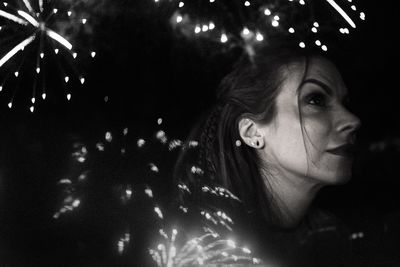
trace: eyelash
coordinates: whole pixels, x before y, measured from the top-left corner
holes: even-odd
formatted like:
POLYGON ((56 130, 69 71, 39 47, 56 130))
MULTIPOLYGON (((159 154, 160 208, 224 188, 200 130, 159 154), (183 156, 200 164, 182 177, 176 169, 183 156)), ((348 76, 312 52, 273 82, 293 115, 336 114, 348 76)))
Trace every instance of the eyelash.
POLYGON ((327 105, 327 99, 325 95, 321 93, 320 93, 317 92, 309 94, 306 98, 306 103, 310 105, 321 107, 326 107, 327 105), (316 99, 319 103, 312 103, 310 103, 314 101, 315 102, 316 99))

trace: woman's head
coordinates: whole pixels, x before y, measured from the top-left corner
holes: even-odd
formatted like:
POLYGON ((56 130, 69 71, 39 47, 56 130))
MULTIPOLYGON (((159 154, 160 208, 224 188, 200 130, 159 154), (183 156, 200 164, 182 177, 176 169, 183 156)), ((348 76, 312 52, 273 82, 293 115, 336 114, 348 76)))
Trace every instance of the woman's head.
POLYGON ((289 179, 293 179, 293 184, 307 182, 311 184, 335 184, 347 181, 351 175, 351 165, 352 161, 351 148, 354 144, 355 133, 360 125, 360 120, 346 109, 345 105, 348 98, 347 89, 336 67, 325 58, 315 56, 307 58, 307 69, 304 61, 291 63, 281 70, 284 78, 279 88, 278 93, 274 101, 274 117, 268 121, 260 121, 244 117, 239 122, 239 133, 244 142, 255 149, 262 162, 270 172, 289 179))
POLYGON ((203 124, 197 129, 192 138, 200 138, 200 152, 199 163, 205 170, 204 177, 191 180, 210 178, 219 184, 231 190, 240 197, 249 210, 262 210, 272 221, 277 214, 271 179, 284 176, 293 180, 294 184, 306 181, 322 184, 333 184, 347 180, 350 175, 351 158, 340 154, 344 151, 327 151, 342 145, 353 142, 354 133, 360 123, 356 117, 347 111, 343 105, 347 90, 338 72, 333 64, 322 57, 294 49, 269 49, 265 53, 257 55, 252 61, 244 59, 239 62, 231 73, 224 78, 219 88, 217 106, 203 124))

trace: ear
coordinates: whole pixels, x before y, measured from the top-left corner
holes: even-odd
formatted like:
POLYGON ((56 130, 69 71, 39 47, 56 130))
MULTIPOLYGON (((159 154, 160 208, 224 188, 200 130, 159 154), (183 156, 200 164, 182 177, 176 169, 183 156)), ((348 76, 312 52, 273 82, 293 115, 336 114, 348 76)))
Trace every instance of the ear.
POLYGON ((264 146, 264 139, 262 133, 259 128, 259 125, 251 119, 247 118, 241 118, 238 123, 238 126, 239 134, 243 141, 249 146, 256 148, 263 148, 264 146))

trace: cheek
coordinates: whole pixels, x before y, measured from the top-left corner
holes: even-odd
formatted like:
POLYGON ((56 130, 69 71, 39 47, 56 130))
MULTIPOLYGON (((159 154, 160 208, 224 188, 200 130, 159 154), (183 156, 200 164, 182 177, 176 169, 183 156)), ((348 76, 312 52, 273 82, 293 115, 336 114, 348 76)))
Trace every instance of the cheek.
POLYGON ((293 119, 281 120, 281 122, 285 121, 285 123, 281 123, 274 136, 275 142, 271 142, 276 162, 283 168, 291 172, 301 175, 309 173, 315 163, 324 169, 321 165, 325 165, 324 163, 318 164, 318 163, 323 157, 328 144, 332 127, 329 118, 316 117, 312 118, 308 117, 303 119, 303 128, 298 119, 293 119))
POLYGON ((307 152, 314 158, 319 157, 321 153, 323 153, 328 148, 329 140, 330 140, 333 127, 329 116, 316 116, 311 118, 306 118, 303 120, 304 128, 304 138, 305 144, 307 148, 307 152))
POLYGON ((309 155, 310 163, 309 176, 322 181, 328 184, 334 184, 347 181, 351 175, 351 166, 352 161, 346 158, 335 156, 325 151, 332 145, 332 139, 334 139, 334 128, 332 123, 332 118, 328 116, 324 116, 323 118, 315 118, 312 120, 305 121, 306 139, 307 151, 309 155))
POLYGON ((279 127, 274 136, 275 142, 271 141, 272 150, 274 156, 277 163, 278 164, 285 169, 301 173, 305 173, 307 166, 307 155, 306 150, 304 144, 303 136, 301 126, 298 120, 287 120, 287 123, 281 124, 280 123, 279 127))

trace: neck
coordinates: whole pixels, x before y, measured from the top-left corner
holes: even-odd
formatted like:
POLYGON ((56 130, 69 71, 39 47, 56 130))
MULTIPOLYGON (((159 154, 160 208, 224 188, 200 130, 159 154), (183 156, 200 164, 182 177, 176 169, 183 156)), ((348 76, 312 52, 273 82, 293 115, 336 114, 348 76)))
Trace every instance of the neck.
POLYGON ((284 175, 269 175, 264 178, 269 180, 265 182, 269 186, 268 191, 272 192, 272 198, 280 220, 279 224, 285 228, 294 228, 300 223, 322 185, 304 177, 300 178, 289 174, 284 175))

